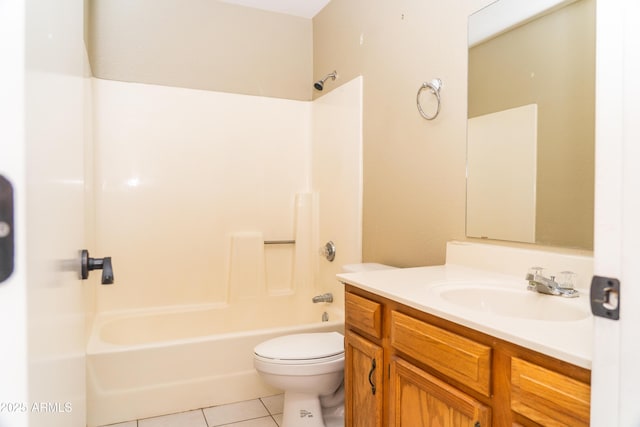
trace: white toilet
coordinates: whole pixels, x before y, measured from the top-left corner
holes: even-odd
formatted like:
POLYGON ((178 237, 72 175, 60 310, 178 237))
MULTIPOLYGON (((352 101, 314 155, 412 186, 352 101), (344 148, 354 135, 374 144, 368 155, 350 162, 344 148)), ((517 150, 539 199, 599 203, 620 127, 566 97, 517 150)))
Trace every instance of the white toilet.
POLYGON ((344 392, 342 386, 344 374, 344 336, 337 332, 286 335, 263 342, 254 348, 254 366, 266 383, 285 392, 284 400, 283 427, 324 427, 344 425, 344 392))
MULTIPOLYGON (((285 392, 284 399, 283 427, 344 427, 344 336, 336 332, 285 335, 266 341, 256 346, 254 350, 254 367, 266 383, 285 392)), ((344 272, 360 272, 395 268, 375 263, 343 265, 344 272)))

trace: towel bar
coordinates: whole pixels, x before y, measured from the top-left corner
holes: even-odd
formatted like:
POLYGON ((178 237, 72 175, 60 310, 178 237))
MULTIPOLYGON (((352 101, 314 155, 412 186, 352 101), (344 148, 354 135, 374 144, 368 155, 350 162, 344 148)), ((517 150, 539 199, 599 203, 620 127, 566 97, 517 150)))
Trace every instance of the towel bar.
POLYGON ((271 245, 290 244, 295 244, 295 240, 265 240, 264 243, 266 245, 271 245))

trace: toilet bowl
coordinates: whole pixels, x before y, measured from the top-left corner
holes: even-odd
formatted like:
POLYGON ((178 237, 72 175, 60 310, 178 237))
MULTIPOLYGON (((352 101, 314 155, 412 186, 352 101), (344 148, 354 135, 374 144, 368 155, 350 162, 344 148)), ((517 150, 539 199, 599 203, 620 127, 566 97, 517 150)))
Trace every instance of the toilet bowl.
POLYGON ((254 367, 266 383, 284 391, 284 400, 283 423, 284 427, 329 427, 344 425, 344 395, 342 387, 344 374, 344 336, 337 332, 294 334, 275 338, 264 342, 254 348, 254 367))

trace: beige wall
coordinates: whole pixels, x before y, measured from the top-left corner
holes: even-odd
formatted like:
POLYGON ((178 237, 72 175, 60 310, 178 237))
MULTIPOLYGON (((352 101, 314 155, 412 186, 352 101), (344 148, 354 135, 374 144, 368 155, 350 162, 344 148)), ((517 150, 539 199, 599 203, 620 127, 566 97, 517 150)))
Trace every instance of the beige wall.
POLYGON ((364 86, 363 128, 364 162, 363 255, 364 261, 375 261, 401 266, 432 265, 444 262, 446 240, 465 238, 465 178, 467 99, 467 20, 468 14, 491 2, 485 1, 446 2, 433 0, 411 1, 332 0, 314 19, 314 80, 336 68, 340 79, 325 86, 329 90, 359 74, 363 74, 364 86), (416 94, 421 83, 437 77, 443 80, 441 113, 437 119, 429 122, 421 118, 416 107, 416 94))
POLYGON ((438 264, 444 261, 446 240, 465 239, 465 190, 467 94, 467 19, 469 14, 492 2, 488 0, 469 0, 457 2, 399 0, 392 2, 361 0, 333 0, 312 21, 211 1, 189 0, 190 8, 181 0, 91 0, 91 58, 94 75, 101 78, 298 99, 307 99, 324 94, 311 91, 311 82, 336 69, 339 77, 325 85, 325 94, 359 75, 363 75, 363 145, 364 157, 363 256, 365 261, 376 261, 401 266, 438 264), (441 114, 435 121, 426 121, 419 116, 415 104, 416 93, 421 83, 437 77, 443 81, 441 114))
POLYGON ((538 118, 536 242, 540 244, 588 249, 592 248, 593 234, 595 115, 595 0, 582 0, 472 48, 469 53, 469 118, 533 103, 538 104, 538 118))
POLYGON ((90 59, 94 76, 104 79, 154 84, 301 100, 310 100, 312 87, 312 20, 208 0, 89 0, 91 6, 89 31, 90 59))

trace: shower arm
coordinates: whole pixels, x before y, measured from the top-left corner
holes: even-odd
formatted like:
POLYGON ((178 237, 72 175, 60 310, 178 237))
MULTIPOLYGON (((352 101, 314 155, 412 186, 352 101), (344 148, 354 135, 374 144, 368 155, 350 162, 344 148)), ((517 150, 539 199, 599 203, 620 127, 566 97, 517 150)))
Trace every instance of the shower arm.
POLYGON ((319 91, 322 91, 324 87, 324 83, 330 78, 334 81, 336 80, 337 76, 337 72, 335 69, 333 72, 326 75, 325 77, 318 81, 314 83, 314 88, 319 91))

